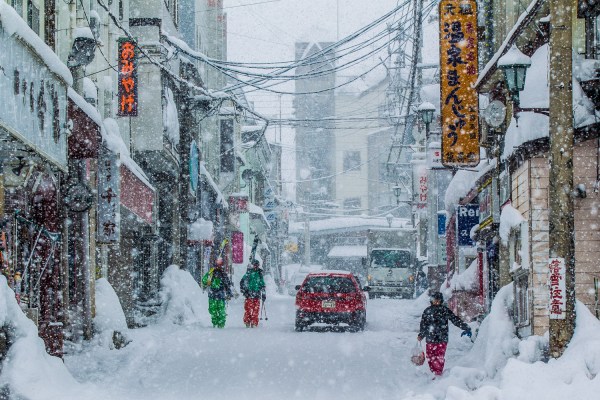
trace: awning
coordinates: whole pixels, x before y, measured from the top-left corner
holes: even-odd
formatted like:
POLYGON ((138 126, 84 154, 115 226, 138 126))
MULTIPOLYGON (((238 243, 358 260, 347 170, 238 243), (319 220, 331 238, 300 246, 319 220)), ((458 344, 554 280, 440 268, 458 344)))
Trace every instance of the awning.
POLYGON ((482 85, 490 79, 493 74, 497 71, 497 62, 511 47, 521 35, 526 27, 534 20, 538 12, 546 2, 546 0, 533 0, 524 12, 520 16, 511 30, 507 35, 505 39, 496 52, 480 73, 478 78, 474 86, 478 91, 482 85))
POLYGON ((68 88, 68 118, 72 121, 73 125, 71 129, 71 133, 68 137, 68 152, 69 158, 73 159, 98 158, 98 147, 101 140, 100 128, 102 125, 102 120, 97 110, 71 88, 68 88))
POLYGON ((264 211, 262 208, 253 203, 249 202, 248 205, 248 211, 251 215, 252 216, 253 215, 257 217, 264 222, 265 226, 270 229, 270 225, 266 218, 264 211))
POLYGON ((339 245, 334 247, 329 251, 328 256, 330 258, 367 258, 367 246, 361 245, 339 245))

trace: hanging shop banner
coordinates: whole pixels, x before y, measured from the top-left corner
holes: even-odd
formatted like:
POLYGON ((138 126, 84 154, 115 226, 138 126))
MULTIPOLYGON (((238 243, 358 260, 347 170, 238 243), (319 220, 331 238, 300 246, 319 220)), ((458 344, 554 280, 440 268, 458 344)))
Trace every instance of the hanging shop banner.
POLYGON ((566 271, 565 262, 564 258, 549 258, 549 287, 550 291, 549 302, 549 307, 550 319, 566 319, 566 285, 565 281, 566 271))
POLYGON ((234 231, 231 235, 232 241, 232 262, 238 264, 243 263, 244 255, 244 243, 243 232, 238 231, 234 231))
POLYGON ((136 45, 132 40, 125 38, 121 38, 118 42, 119 55, 118 66, 119 71, 118 78, 118 116, 138 116, 138 93, 137 82, 138 84, 137 72, 136 45))
POLYGON ((190 187, 193 194, 196 194, 197 189, 198 185, 199 169, 199 153, 197 143, 193 139, 190 145, 189 162, 189 167, 190 187))
POLYGON ((98 171, 98 191, 97 232, 97 241, 101 243, 115 243, 119 241, 120 237, 120 192, 119 183, 120 171, 116 161, 118 157, 104 146, 100 146, 99 152, 98 171))
POLYGON ((439 5, 440 25, 440 74, 442 137, 442 164, 447 167, 472 167, 479 164, 478 92, 472 87, 478 76, 478 49, 476 0, 442 0, 439 5))
POLYGON ((470 204, 466 205, 461 205, 457 207, 456 215, 457 227, 458 246, 474 246, 475 242, 471 239, 470 234, 473 227, 479 224, 479 205, 475 204, 470 204))

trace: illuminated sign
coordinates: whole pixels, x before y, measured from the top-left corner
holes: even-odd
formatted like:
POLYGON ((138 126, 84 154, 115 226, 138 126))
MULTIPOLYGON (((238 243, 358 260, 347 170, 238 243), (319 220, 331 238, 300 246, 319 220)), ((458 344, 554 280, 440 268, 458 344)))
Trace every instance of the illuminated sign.
POLYGON ((439 5, 440 25, 440 76, 442 135, 442 164, 447 167, 472 167, 479 164, 478 94, 472 85, 477 81, 478 73, 477 9, 475 0, 442 0, 439 5))
POLYGON ((119 39, 118 54, 119 54, 118 67, 119 72, 118 77, 118 116, 138 116, 137 72, 136 45, 131 39, 119 39))

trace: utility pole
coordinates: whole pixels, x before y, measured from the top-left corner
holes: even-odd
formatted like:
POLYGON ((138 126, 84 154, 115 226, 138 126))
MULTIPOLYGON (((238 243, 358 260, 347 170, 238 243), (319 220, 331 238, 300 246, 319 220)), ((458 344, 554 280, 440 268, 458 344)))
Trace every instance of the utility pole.
POLYGON ((306 216, 304 234, 304 245, 305 249, 304 258, 304 262, 306 266, 310 266, 311 253, 310 244, 310 218, 307 214, 306 216))
POLYGON ((550 354, 556 358, 562 355, 573 335, 575 324, 575 283, 574 224, 574 210, 572 193, 573 185, 573 121, 572 102, 573 98, 572 85, 572 8, 575 3, 571 0, 553 0, 549 2, 551 27, 550 40, 549 82, 550 86, 549 119, 550 153, 549 194, 549 258, 563 258, 565 267, 566 315, 561 319, 549 318, 550 354))

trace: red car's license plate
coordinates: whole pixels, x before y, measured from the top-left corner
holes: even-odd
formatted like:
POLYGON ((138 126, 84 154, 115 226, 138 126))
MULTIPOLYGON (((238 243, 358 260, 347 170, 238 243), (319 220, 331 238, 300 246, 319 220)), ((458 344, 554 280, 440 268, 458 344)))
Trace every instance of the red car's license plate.
POLYGON ((322 301, 322 308, 335 308, 336 304, 336 302, 335 301, 325 300, 326 301, 322 301))

